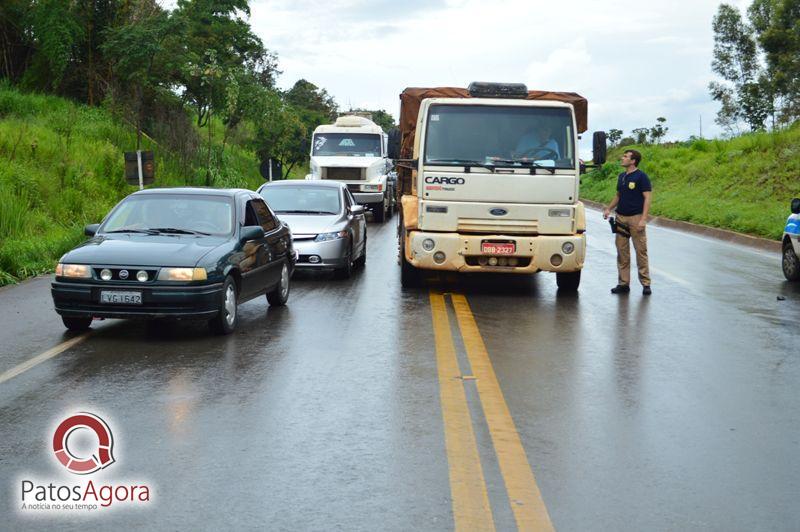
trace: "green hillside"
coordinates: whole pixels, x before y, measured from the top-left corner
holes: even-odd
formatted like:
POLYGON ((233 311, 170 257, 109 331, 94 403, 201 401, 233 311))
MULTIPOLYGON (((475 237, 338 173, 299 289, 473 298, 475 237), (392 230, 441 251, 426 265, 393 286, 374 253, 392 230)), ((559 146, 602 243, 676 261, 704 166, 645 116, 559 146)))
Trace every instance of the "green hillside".
MULTIPOLYGON (((99 222, 115 203, 138 188, 127 184, 123 176, 123 151, 136 150, 135 128, 115 118, 103 108, 83 106, 59 97, 22 93, 0 84, 0 285, 52 270, 59 256, 82 240, 84 224, 99 222)), ((184 157, 148 139, 144 139, 142 150, 154 150, 156 158, 156 178, 154 186, 201 186, 207 183, 205 166, 207 150, 205 127, 201 143, 197 135, 190 136, 197 144, 184 157)), ((229 138, 223 151, 221 144, 222 128, 221 123, 215 128, 218 139, 212 151, 213 163, 210 181, 213 186, 255 188, 262 182, 255 154, 239 146, 229 138)))
POLYGON ((652 214, 780 240, 792 197, 800 196, 800 123, 784 131, 747 134, 730 140, 695 140, 673 144, 634 146, 612 150, 602 170, 587 174, 582 180, 581 197, 607 204, 615 193, 616 177, 622 170, 616 162, 624 149, 635 148, 643 154, 641 169, 649 175, 653 183, 653 197, 652 214))

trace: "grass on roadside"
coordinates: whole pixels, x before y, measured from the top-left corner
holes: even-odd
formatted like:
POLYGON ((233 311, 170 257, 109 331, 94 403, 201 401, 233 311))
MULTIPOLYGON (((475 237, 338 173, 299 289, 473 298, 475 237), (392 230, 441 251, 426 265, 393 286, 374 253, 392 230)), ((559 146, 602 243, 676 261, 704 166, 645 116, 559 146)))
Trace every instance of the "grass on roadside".
MULTIPOLYGON (((79 105, 58 97, 23 93, 0 83, 0 285, 52 270, 59 257, 84 239, 83 228, 85 224, 99 222, 118 201, 137 189, 123 179, 123 152, 135 149, 135 132, 129 125, 116 120, 107 110, 79 105)), ((262 182, 255 155, 239 145, 228 143, 223 151, 221 145, 222 124, 215 122, 210 185, 218 187, 257 188, 262 182)), ((205 168, 207 145, 201 143, 193 160, 187 162, 145 138, 142 149, 153 149, 156 156, 156 186, 202 186, 208 183, 205 168)))
MULTIPOLYGON (((653 184, 653 197, 652 214, 736 231, 773 239, 780 239, 788 212, 788 206, 792 197, 800 196, 800 124, 783 131, 754 133, 728 140, 707 140, 701 139, 666 145, 629 146, 640 151, 643 157, 641 169, 649 175, 653 184)), ((595 171, 584 176, 581 188, 581 196, 591 200, 608 203, 615 193, 616 177, 622 169, 616 162, 625 148, 612 150, 609 154, 609 160, 600 171, 595 171)))

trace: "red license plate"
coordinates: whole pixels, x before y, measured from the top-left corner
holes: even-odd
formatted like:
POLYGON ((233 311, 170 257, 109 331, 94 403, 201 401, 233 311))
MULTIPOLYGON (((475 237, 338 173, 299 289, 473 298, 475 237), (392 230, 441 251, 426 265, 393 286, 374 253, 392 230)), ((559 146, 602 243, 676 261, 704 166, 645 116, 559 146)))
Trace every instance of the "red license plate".
POLYGON ((481 247, 481 251, 483 254, 498 255, 511 255, 515 253, 516 247, 514 242, 505 243, 489 242, 482 242, 481 247))

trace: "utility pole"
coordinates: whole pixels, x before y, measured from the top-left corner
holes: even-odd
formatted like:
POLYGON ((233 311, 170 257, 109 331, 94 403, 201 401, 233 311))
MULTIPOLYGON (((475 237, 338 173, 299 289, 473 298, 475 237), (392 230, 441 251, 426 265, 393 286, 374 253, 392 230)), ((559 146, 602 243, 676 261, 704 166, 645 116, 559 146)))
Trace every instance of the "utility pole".
POLYGON ((702 127, 702 114, 700 114, 699 117, 699 135, 701 139, 703 138, 702 127))

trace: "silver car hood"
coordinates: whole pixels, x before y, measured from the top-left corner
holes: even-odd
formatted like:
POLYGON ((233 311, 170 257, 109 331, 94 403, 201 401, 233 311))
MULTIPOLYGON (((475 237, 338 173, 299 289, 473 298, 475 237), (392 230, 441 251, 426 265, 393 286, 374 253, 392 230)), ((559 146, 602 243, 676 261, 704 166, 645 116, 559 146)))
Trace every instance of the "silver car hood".
POLYGON ((280 220, 288 224, 293 235, 299 235, 316 234, 335 231, 342 230, 346 224, 347 218, 343 215, 328 215, 286 214, 276 213, 280 220))

